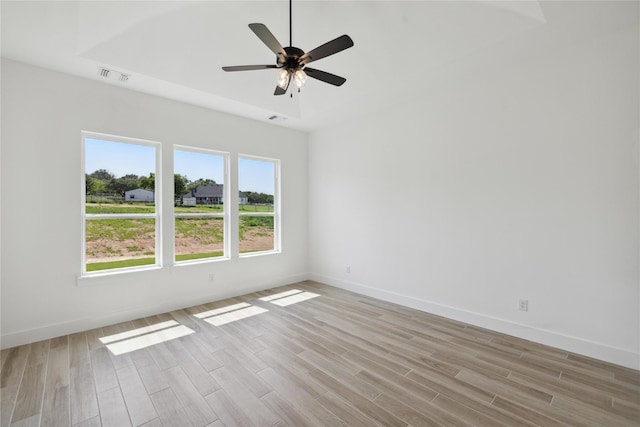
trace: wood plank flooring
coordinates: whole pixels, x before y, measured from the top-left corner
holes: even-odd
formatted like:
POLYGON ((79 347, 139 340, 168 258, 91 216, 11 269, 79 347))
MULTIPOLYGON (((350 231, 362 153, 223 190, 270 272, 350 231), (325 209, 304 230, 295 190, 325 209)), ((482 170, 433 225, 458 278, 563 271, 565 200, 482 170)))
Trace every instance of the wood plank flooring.
POLYGON ((510 426, 640 426, 640 372, 482 329, 309 281, 9 349, 1 351, 1 426, 143 426, 147 427, 216 426, 510 426))

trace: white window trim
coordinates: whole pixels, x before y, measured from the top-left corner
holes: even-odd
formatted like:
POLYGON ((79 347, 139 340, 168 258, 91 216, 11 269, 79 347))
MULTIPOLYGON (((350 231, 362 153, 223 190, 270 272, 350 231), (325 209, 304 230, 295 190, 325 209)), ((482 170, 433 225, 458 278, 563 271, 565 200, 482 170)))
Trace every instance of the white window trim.
MULTIPOLYGON (((173 228, 174 232, 173 245, 173 265, 180 266, 213 262, 230 259, 230 220, 230 212, 229 203, 223 203, 223 212, 219 213, 176 213, 174 208, 173 221, 173 228), (223 218, 223 255, 219 257, 204 258, 191 260, 179 261, 176 260, 175 218, 223 218)), ((175 150, 222 156, 223 158, 224 169, 223 174, 223 200, 230 200, 230 170, 230 153, 226 152, 181 145, 173 145, 173 158, 175 158, 175 150)), ((174 166, 172 176, 176 173, 174 166)))
MULTIPOLYGON (((240 212, 238 206, 236 206, 238 218, 245 216, 249 217, 254 216, 269 216, 274 218, 274 248, 270 250, 241 253, 238 246, 238 254, 239 258, 247 258, 278 253, 282 253, 281 236, 281 189, 280 187, 281 163, 280 159, 271 158, 252 155, 238 154, 238 163, 242 159, 261 161, 274 163, 274 212, 240 212)), ((238 184, 239 182, 239 170, 238 172, 238 184)), ((235 237, 239 240, 239 235, 235 237)))
POLYGON ((81 219, 81 277, 92 277, 117 274, 135 271, 155 269, 162 267, 162 228, 161 224, 162 198, 162 187, 161 183, 162 175, 161 160, 162 156, 161 151, 162 146, 160 142, 87 131, 81 131, 81 219), (148 146, 155 148, 155 181, 154 196, 155 212, 151 214, 86 214, 86 183, 85 179, 86 173, 85 154, 86 138, 97 139, 115 142, 148 146), (155 263, 150 265, 102 270, 87 272, 86 267, 86 220, 113 219, 139 219, 155 219, 155 263))

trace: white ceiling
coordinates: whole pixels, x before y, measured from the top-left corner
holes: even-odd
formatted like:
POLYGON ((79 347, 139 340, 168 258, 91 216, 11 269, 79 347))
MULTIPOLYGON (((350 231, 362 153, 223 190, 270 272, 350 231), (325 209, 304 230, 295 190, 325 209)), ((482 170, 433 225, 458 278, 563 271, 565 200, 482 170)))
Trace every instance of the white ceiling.
POLYGON ((247 28, 250 22, 264 22, 284 47, 288 45, 288 1, 229 1, 175 2, 157 1, 1 2, 2 56, 8 58, 141 91, 263 121, 274 114, 286 118, 276 124, 306 131, 317 130, 416 96, 427 96, 431 91, 463 87, 470 79, 490 75, 516 63, 524 63, 573 43, 583 43, 593 37, 638 23, 638 2, 464 1, 314 1, 297 0, 293 2, 293 45, 307 51, 343 34, 348 34, 354 41, 355 47, 314 63, 313 67, 345 77, 348 81, 340 88, 310 78, 301 94, 273 97, 278 70, 226 73, 221 70, 222 65, 275 64, 275 55, 247 28), (126 84, 97 76, 100 65, 131 75, 126 84))

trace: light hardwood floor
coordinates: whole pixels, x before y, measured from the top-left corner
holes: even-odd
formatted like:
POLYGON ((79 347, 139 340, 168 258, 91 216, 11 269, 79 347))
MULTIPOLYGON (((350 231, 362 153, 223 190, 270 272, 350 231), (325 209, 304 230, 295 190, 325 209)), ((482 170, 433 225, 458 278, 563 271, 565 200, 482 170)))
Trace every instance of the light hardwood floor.
POLYGON ((302 283, 4 350, 1 374, 1 426, 10 426, 258 426, 394 426, 523 425, 622 426, 640 425, 640 372, 631 370, 312 282, 302 283))

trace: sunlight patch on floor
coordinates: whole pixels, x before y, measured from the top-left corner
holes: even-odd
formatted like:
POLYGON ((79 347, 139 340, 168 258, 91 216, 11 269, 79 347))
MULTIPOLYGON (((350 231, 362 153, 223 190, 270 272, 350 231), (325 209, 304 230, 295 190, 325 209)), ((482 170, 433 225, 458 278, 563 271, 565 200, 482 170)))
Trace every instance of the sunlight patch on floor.
POLYGON ((99 339, 104 344, 108 344, 113 342, 120 341, 145 334, 175 326, 180 324, 174 320, 163 322, 148 326, 112 335, 106 336, 99 339))
POLYGON ((195 333, 195 331, 175 321, 168 321, 126 332, 101 338, 100 339, 114 355, 120 355, 162 343, 195 333))
POLYGON ((239 303, 203 312, 193 315, 200 319, 204 319, 210 317, 223 314, 224 313, 230 312, 251 306, 251 304, 245 303, 239 303))
POLYGON ((286 291, 271 295, 265 297, 259 298, 262 301, 270 302, 276 299, 283 298, 292 295, 297 294, 302 292, 303 291, 297 289, 293 289, 293 290, 286 291))
POLYGON ((239 320, 254 316, 268 311, 268 310, 260 307, 254 306, 246 302, 242 302, 210 310, 195 314, 194 316, 207 322, 215 326, 220 326, 239 320))
POLYGON ((250 317, 266 312, 269 310, 260 307, 254 306, 249 305, 248 307, 206 318, 204 320, 209 323, 215 326, 219 326, 250 317))
POLYGON ((280 292, 275 294, 260 298, 258 298, 262 301, 269 302, 276 305, 283 307, 304 301, 320 296, 320 295, 312 292, 304 291, 297 289, 292 289, 292 290, 280 292))
POLYGON ((290 296, 270 301, 273 304, 283 307, 294 304, 314 298, 320 295, 315 293, 309 292, 301 292, 290 296))

